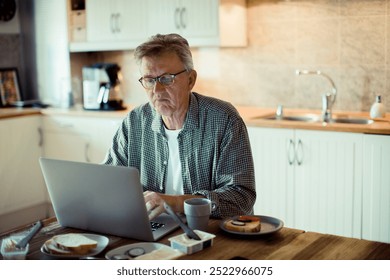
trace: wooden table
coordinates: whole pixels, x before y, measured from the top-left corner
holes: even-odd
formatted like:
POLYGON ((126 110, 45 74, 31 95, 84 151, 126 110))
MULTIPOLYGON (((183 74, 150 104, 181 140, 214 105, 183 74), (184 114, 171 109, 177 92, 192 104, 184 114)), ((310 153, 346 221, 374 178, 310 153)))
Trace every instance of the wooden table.
MULTIPOLYGON (((390 260, 390 244, 356 239, 337 236, 333 235, 323 234, 288 228, 282 228, 279 232, 265 236, 249 237, 244 237, 226 233, 219 228, 220 220, 210 220, 209 228, 209 232, 216 235, 213 246, 194 254, 181 257, 181 259, 193 260, 244 259, 285 260, 348 260, 383 259, 390 260)), ((43 221, 44 226, 41 230, 30 242, 30 249, 27 259, 52 259, 40 252, 40 248, 45 241, 55 235, 64 233, 75 232, 84 232, 76 229, 60 227, 54 217, 43 221)), ((108 251, 123 245, 139 242, 135 240, 106 235, 110 240, 106 249, 96 257, 103 258, 108 251)), ((158 242, 169 245, 168 238, 175 235, 181 234, 183 230, 179 229, 158 242)), ((1 235, 1 239, 6 236, 15 232, 28 229, 23 228, 1 235)))

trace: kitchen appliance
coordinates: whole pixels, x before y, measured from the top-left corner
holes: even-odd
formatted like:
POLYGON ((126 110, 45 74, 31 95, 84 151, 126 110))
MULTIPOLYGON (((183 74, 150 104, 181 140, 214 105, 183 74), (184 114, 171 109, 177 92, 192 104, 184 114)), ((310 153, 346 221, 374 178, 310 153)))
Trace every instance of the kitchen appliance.
POLYGON ((97 63, 90 66, 86 66, 82 68, 83 82, 83 107, 87 110, 123 110, 127 108, 123 105, 123 101, 120 86, 121 79, 120 68, 117 64, 111 63, 97 63))

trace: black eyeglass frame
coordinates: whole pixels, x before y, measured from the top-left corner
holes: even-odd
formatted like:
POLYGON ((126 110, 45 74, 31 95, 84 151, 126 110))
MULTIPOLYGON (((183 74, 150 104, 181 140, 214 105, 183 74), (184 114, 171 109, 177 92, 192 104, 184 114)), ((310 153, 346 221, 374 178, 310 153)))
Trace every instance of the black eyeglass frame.
POLYGON ((158 82, 165 87, 170 86, 173 84, 176 77, 176 76, 180 74, 188 71, 189 70, 185 69, 176 73, 165 73, 161 75, 154 78, 148 77, 147 78, 155 81, 153 87, 147 88, 149 87, 145 87, 145 86, 142 81, 143 81, 145 77, 142 77, 138 80, 145 89, 150 89, 154 88, 157 82, 158 82), (160 79, 165 76, 166 76, 169 75, 172 79, 173 80, 171 84, 167 85, 163 84, 160 79))

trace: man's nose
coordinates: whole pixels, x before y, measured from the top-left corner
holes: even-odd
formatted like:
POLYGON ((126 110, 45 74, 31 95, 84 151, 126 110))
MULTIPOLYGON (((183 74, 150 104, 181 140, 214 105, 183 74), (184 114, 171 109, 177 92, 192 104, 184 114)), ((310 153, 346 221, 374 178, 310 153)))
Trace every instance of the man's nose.
POLYGON ((154 86, 153 91, 155 93, 161 92, 165 90, 165 87, 158 81, 156 81, 154 86))

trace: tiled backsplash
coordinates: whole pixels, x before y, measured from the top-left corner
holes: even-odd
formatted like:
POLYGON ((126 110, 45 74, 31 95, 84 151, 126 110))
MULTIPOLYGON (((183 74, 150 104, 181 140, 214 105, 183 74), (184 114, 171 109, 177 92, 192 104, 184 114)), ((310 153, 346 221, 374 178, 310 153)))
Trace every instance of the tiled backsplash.
MULTIPOLYGON (((295 76, 295 69, 320 70, 332 77, 338 89, 338 94, 334 109, 339 110, 368 111, 377 94, 381 95, 388 112, 390 111, 390 73, 389 69, 390 47, 390 0, 315 0, 310 1, 300 0, 247 0, 248 29, 248 46, 244 48, 201 48, 193 50, 195 67, 198 72, 198 80, 194 90, 204 94, 228 100, 234 104, 264 107, 275 107, 279 104, 293 108, 321 109, 321 95, 329 89, 329 84, 322 76, 295 76)), ((124 78, 123 89, 126 102, 137 104, 147 101, 142 88, 137 81, 139 77, 139 71, 133 60, 133 51, 107 52, 99 55, 100 59, 120 63, 124 78)))

